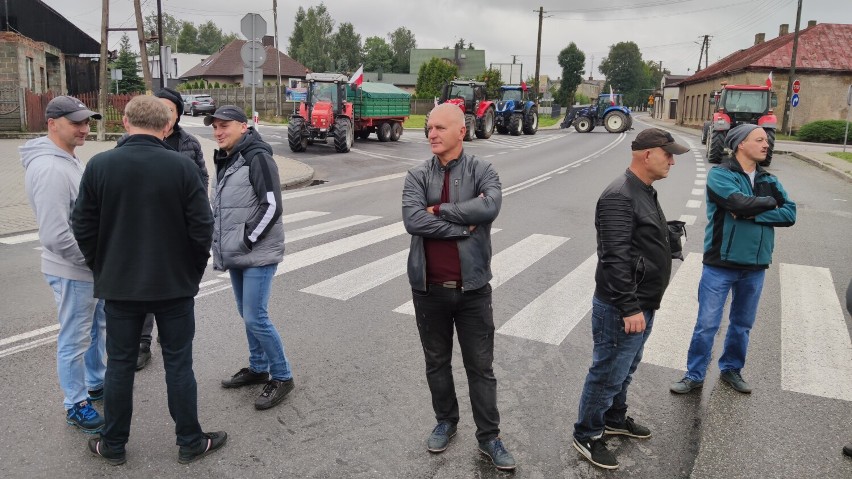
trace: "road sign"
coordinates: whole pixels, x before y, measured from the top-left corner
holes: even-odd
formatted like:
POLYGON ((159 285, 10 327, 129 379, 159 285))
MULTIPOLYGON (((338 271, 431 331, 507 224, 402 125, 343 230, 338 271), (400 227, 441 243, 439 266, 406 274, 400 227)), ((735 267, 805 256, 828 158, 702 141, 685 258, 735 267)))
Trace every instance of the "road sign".
POLYGON ((248 13, 241 19, 241 31, 246 38, 251 41, 253 40, 260 41, 267 32, 267 26, 266 22, 261 15, 254 13, 248 13))
POLYGON ((800 89, 800 82, 799 80, 795 80, 792 85, 793 92, 797 94, 799 93, 800 89))
POLYGON ((799 103, 799 95, 797 94, 793 94, 791 98, 791 106, 793 107, 797 107, 799 103))
POLYGON ((242 46, 240 54, 244 67, 259 67, 263 65, 266 59, 266 54, 265 49, 261 42, 255 41, 248 41, 242 46))
POLYGON ((263 86, 263 73, 261 68, 248 68, 244 68, 243 86, 254 86, 259 87, 263 86))

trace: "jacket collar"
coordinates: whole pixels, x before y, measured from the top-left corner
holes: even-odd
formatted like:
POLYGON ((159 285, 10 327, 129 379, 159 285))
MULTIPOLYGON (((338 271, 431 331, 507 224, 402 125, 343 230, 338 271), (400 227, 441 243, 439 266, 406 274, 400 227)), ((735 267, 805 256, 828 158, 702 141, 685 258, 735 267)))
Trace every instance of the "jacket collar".
POLYGON ((433 167, 440 170, 444 169, 451 170, 458 164, 467 158, 467 157, 463 148, 458 158, 455 159, 448 162, 446 166, 442 165, 439 158, 435 155, 433 155, 433 167))
MULTIPOLYGON (((733 155, 727 155, 722 160, 721 165, 727 168, 732 171, 745 175, 748 175, 742 168, 740 164, 733 155)), ((755 171, 755 178, 765 175, 769 174, 765 169, 758 164, 755 171)))
POLYGON ((655 190, 652 185, 645 184, 629 167, 625 170, 625 174, 629 180, 635 185, 641 187, 645 191, 651 193, 655 193, 655 190))
POLYGON ((173 150, 168 144, 153 135, 143 134, 136 134, 132 135, 127 135, 122 137, 118 142, 116 147, 120 147, 134 145, 154 145, 162 147, 169 150, 173 150))

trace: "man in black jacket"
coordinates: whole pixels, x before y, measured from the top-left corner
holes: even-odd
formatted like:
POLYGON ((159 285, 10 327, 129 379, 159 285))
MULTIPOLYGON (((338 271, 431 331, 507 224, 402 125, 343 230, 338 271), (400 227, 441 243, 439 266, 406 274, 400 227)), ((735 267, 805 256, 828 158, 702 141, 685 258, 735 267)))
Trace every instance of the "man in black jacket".
POLYGON ((593 358, 580 400, 578 419, 574 426, 573 445, 592 464, 605 469, 618 469, 618 461, 607 448, 603 438, 603 434, 615 434, 638 438, 650 437, 650 430, 627 417, 626 393, 634 372, 641 359, 644 344, 651 331, 654 315, 659 306, 671 275, 671 250, 666 219, 660 206, 652 182, 667 177, 675 155, 687 152, 688 148, 676 143, 669 133, 652 127, 641 132, 632 143, 632 159, 630 167, 604 190, 597 203, 595 216, 598 262, 595 276, 596 288, 593 300, 592 321, 594 343, 593 358))
POLYGON ((175 421, 180 463, 191 462, 221 447, 228 437, 224 432, 204 433, 199 425, 197 411, 197 386, 192 367, 192 343, 195 329, 194 299, 209 256, 213 219, 206 193, 195 164, 185 156, 168 148, 163 139, 168 126, 169 114, 165 106, 153 96, 137 96, 127 104, 123 123, 130 137, 117 148, 94 156, 86 166, 72 217, 73 233, 94 276, 94 296, 105 300, 108 361, 105 382, 104 413, 106 424, 100 437, 89 440, 90 451, 114 465, 124 464, 132 414, 133 385, 141 333, 146 313, 153 312, 157 321, 165 368, 169 411, 175 421))

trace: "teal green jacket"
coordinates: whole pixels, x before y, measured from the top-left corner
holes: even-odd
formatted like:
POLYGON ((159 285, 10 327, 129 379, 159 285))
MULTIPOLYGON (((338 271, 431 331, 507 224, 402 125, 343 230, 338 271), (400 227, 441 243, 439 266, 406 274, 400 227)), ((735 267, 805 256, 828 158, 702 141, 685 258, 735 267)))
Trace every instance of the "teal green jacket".
POLYGON ((723 159, 721 164, 712 168, 708 174, 706 193, 708 222, 705 232, 703 264, 737 269, 764 270, 771 263, 774 246, 774 227, 791 227, 796 221, 796 204, 790 199, 777 177, 758 166, 753 187, 748 176, 732 156, 723 159))

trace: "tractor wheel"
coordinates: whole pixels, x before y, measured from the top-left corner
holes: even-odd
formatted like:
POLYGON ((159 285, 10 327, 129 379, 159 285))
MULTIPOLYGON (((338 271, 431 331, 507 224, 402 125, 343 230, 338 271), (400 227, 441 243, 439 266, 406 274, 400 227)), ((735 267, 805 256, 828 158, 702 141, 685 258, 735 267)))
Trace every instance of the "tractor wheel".
POLYGON ((633 120, 632 116, 628 115, 627 118, 627 126, 625 129, 625 131, 632 129, 633 120))
POLYGON ((392 126, 391 136, 390 140, 395 142, 398 141, 403 133, 403 128, 401 123, 399 122, 394 122, 392 126))
POLYGON ((496 128, 497 133, 502 134, 507 134, 508 132, 508 128, 502 125, 497 125, 496 128))
POLYGON ((487 139, 491 137, 495 128, 495 113, 494 108, 489 107, 486 111, 481 120, 482 130, 476 130, 476 137, 482 139, 487 139))
POLYGON ((291 117, 288 127, 288 141, 290 149, 294 152, 301 152, 306 150, 308 142, 307 133, 304 127, 305 125, 305 120, 300 117, 291 117))
POLYGON ((357 137, 358 138, 364 140, 368 138, 370 134, 370 133, 369 129, 365 129, 358 131, 356 135, 357 137))
POLYGON ((380 142, 386 142, 391 140, 392 131, 392 127, 390 123, 385 122, 380 124, 377 130, 377 135, 380 142))
POLYGON ((527 135, 533 135, 537 133, 538 127, 538 115, 536 107, 531 107, 524 119, 523 131, 527 135))
POLYGON ((574 120, 574 124, 575 130, 579 133, 584 133, 591 132, 594 127, 594 124, 590 118, 584 116, 580 116, 574 120))
POLYGON ((721 160, 724 153, 724 145, 726 134, 726 132, 716 132, 712 130, 708 133, 707 146, 708 144, 707 153, 707 161, 713 164, 717 164, 721 163, 721 160))
POLYGON ((339 118, 335 121, 334 142, 335 150, 339 153, 344 153, 349 152, 354 141, 354 130, 351 121, 346 118, 339 118))
POLYGON ((706 146, 708 133, 711 123, 710 121, 705 121, 702 128, 701 143, 701 144, 706 146))
POLYGON ((772 160, 776 133, 775 129, 766 128, 765 130, 767 137, 767 141, 768 149, 766 157, 764 161, 759 162, 760 167, 769 167, 772 160))
POLYGON ((622 112, 618 111, 613 111, 607 115, 604 119, 604 126, 608 132, 613 133, 620 133, 628 129, 626 116, 622 112))
POLYGON ((472 141, 475 137, 475 120, 474 116, 470 114, 466 114, 465 117, 466 135, 465 133, 464 141, 472 141))
POLYGON ((513 136, 517 136, 521 134, 523 130, 523 124, 522 115, 518 113, 515 113, 511 115, 509 123, 509 133, 513 136))

